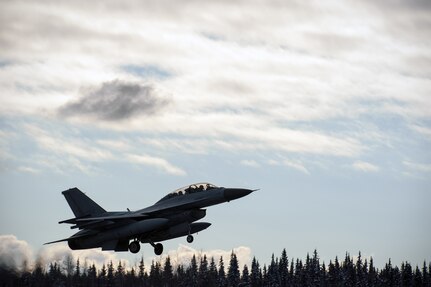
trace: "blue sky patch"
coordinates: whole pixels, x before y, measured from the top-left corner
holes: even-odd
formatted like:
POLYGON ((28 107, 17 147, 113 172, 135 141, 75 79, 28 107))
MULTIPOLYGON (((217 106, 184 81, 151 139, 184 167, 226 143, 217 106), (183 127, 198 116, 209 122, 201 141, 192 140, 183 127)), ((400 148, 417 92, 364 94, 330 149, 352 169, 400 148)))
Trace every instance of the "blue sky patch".
POLYGON ((156 66, 152 65, 141 65, 143 66, 135 65, 125 65, 121 67, 125 72, 126 72, 142 78, 151 78, 164 79, 168 78, 172 76, 172 74, 165 70, 156 66))

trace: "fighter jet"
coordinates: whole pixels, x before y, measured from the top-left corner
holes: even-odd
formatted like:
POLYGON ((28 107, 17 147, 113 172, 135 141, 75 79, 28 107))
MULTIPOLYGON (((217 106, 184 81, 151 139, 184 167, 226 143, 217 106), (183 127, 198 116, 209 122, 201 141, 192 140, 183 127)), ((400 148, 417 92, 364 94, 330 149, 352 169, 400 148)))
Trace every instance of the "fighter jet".
POLYGON ((59 224, 65 223, 72 224, 71 229, 81 230, 68 238, 45 243, 46 244, 67 241, 69 246, 73 250, 95 248, 102 248, 102 250, 127 251, 137 254, 140 250, 140 242, 151 244, 156 255, 163 254, 163 245, 157 242, 184 236, 189 244, 194 241, 193 234, 208 228, 212 224, 205 222, 196 222, 206 216, 206 207, 241 198, 256 190, 218 187, 209 183, 197 183, 176 190, 168 194, 153 205, 136 211, 110 212, 105 210, 76 187, 62 192, 74 214, 75 218, 60 221, 59 224))

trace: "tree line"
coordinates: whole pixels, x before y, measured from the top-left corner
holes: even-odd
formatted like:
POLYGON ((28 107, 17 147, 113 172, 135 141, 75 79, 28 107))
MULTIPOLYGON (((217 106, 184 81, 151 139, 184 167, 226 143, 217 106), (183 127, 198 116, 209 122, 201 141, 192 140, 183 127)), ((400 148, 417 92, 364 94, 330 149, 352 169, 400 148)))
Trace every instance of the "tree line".
POLYGON ((194 254, 189 264, 180 264, 174 266, 169 255, 163 262, 155 261, 147 268, 142 257, 138 266, 127 270, 121 260, 115 267, 111 261, 97 269, 94 264, 81 266, 79 258, 75 263, 70 255, 65 257, 61 263, 53 262, 46 267, 39 263, 30 271, 24 271, 20 272, 0 266, 0 286, 76 286, 89 287, 108 286, 112 287, 137 286, 220 286, 224 287, 239 286, 331 286, 431 286, 431 263, 424 262, 422 267, 417 266, 413 268, 408 262, 402 262, 400 267, 392 265, 390 258, 381 271, 374 266, 373 258, 363 259, 360 252, 355 261, 347 252, 343 260, 336 258, 330 261, 328 265, 320 262, 316 249, 311 256, 307 254, 305 261, 298 259, 289 259, 284 248, 279 258, 272 255, 270 264, 261 266, 257 259, 253 258, 250 266, 245 265, 240 268, 236 254, 232 251, 229 262, 225 263, 222 256, 217 260, 213 257, 208 259, 205 255, 197 257, 194 254))

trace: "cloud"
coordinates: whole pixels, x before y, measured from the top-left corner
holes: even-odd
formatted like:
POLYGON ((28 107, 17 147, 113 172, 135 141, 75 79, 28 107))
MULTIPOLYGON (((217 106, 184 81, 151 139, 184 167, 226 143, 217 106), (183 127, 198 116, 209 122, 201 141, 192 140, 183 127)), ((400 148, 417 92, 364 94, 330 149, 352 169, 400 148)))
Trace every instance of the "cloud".
POLYGON ((93 89, 76 101, 69 102, 59 109, 58 114, 65 117, 86 117, 109 121, 116 121, 123 120, 142 115, 151 116, 157 113, 167 105, 168 101, 160 97, 152 85, 146 85, 118 80, 103 83, 100 87, 93 89))
POLYGON ((29 268, 33 261, 31 248, 26 241, 20 240, 19 241, 15 235, 0 235, 0 267, 8 269, 20 271, 24 271, 29 268))
POLYGON ((250 167, 256 168, 260 167, 260 164, 254 160, 241 160, 240 163, 242 165, 250 167))
POLYGON ((52 262, 56 262, 61 265, 64 260, 67 256, 71 256, 74 265, 79 258, 80 262, 80 266, 83 267, 86 265, 89 266, 93 264, 95 265, 97 269, 101 269, 103 264, 107 265, 111 260, 115 267, 120 260, 125 268, 131 267, 130 262, 126 259, 118 258, 116 253, 112 251, 103 251, 99 248, 94 249, 76 250, 71 250, 67 245, 67 243, 57 243, 50 245, 46 245, 39 250, 37 254, 38 261, 39 259, 43 265, 47 265, 52 262))
MULTIPOLYGON (((53 2, 49 9, 37 1, 25 3, 13 1, 3 4, 0 20, 3 28, 0 33, 5 65, 0 68, 1 112, 13 115, 32 115, 39 118, 54 112, 78 123, 110 129, 121 136, 126 132, 138 132, 150 138, 153 149, 178 150, 184 153, 208 154, 214 150, 267 150, 288 154, 305 154, 344 157, 355 157, 380 145, 376 138, 365 141, 358 133, 367 134, 370 130, 358 128, 356 122, 372 122, 382 127, 381 119, 388 115, 400 115, 406 120, 430 117, 429 53, 429 6, 419 1, 413 4, 365 1, 349 4, 338 2, 326 4, 275 1, 268 5, 259 1, 232 3, 203 1, 192 5, 131 2, 121 7, 109 2, 104 5, 79 2, 53 2), (83 86, 92 87, 75 100, 76 92, 83 86), (174 104, 159 91, 164 90, 176 100, 174 104), (177 142, 178 137, 185 137, 187 142, 177 142), (340 122, 346 126, 343 131, 338 129, 340 122), (211 17, 200 11, 213 11, 211 17), (150 78, 152 83, 141 82, 150 78)), ((290 167, 306 172, 296 162, 290 167)), ((165 163, 158 163, 162 170, 170 170, 165 163)), ((99 142, 112 152, 112 144, 99 142)), ((381 129, 383 137, 391 132, 387 129, 381 129)))
POLYGON ((403 165, 413 171, 425 173, 430 173, 431 171, 431 164, 427 164, 414 162, 410 161, 403 161, 403 165))
POLYGON ((270 160, 267 162, 271 165, 281 165, 289 167, 297 170, 305 174, 309 175, 310 173, 308 170, 301 161, 298 160, 285 159, 278 161, 274 160, 270 160))
POLYGON ((286 160, 283 160, 282 164, 286 166, 291 167, 306 174, 310 174, 306 167, 300 162, 299 161, 295 161, 284 159, 286 160))
POLYGON ((133 163, 141 164, 156 167, 170 174, 181 176, 185 176, 186 172, 182 169, 173 165, 166 160, 162 158, 146 155, 127 154, 129 155, 126 155, 127 160, 133 163))
POLYGON ((67 155, 83 159, 95 161, 101 161, 106 160, 112 158, 112 154, 108 151, 103 149, 98 148, 89 141, 83 140, 77 137, 75 138, 66 138, 61 134, 57 133, 51 134, 46 130, 39 127, 35 125, 25 124, 24 128, 28 135, 29 135, 35 140, 39 147, 48 151, 51 153, 62 155, 66 154, 67 155))
POLYGON ((37 174, 41 172, 40 170, 29 166, 21 166, 17 168, 18 171, 23 172, 29 173, 32 174, 37 174))
POLYGON ((31 270, 36 264, 41 264, 43 268, 47 269, 49 264, 57 262, 61 267, 67 255, 71 257, 74 265, 79 258, 81 267, 88 266, 95 264, 96 268, 101 269, 102 265, 107 264, 112 261, 115 266, 120 260, 125 267, 131 267, 130 262, 126 259, 121 259, 117 257, 117 253, 110 251, 103 251, 99 249, 71 250, 67 245, 67 243, 58 243, 50 245, 46 245, 34 252, 28 243, 24 240, 20 240, 14 235, 0 235, 0 267, 17 271, 31 270))
POLYGON ((180 176, 186 175, 186 171, 174 165, 164 158, 152 156, 147 154, 136 154, 132 153, 139 148, 131 141, 127 139, 116 140, 110 139, 95 139, 87 138, 79 133, 72 132, 71 134, 65 131, 63 133, 57 132, 52 133, 46 129, 30 124, 24 124, 23 129, 37 144, 43 152, 35 156, 34 160, 27 162, 39 167, 29 166, 22 166, 17 169, 22 172, 36 173, 48 169, 61 173, 66 171, 70 171, 71 167, 83 173, 92 175, 98 172, 98 163, 103 162, 126 162, 145 165, 156 168, 170 174, 180 176))
MULTIPOLYGON (((112 261, 115 267, 121 261, 123 267, 128 270, 135 266, 137 262, 131 263, 128 259, 120 258, 121 254, 113 251, 103 251, 99 248, 80 250, 72 250, 63 242, 44 246, 35 252, 26 241, 17 239, 16 235, 0 235, 0 267, 5 268, 19 272, 27 270, 32 270, 36 264, 41 264, 43 268, 48 269, 50 263, 56 262, 63 269, 66 258, 70 257, 74 265, 79 258, 81 268, 94 264, 98 270, 112 261)), ((194 254, 199 261, 205 254, 209 262, 212 256, 217 264, 222 256, 226 269, 229 264, 230 256, 232 251, 236 254, 240 268, 246 264, 250 267, 252 254, 250 248, 245 246, 241 246, 228 250, 217 249, 207 250, 197 250, 183 244, 179 244, 177 249, 164 252, 161 256, 157 256, 145 258, 145 262, 147 269, 152 260, 164 262, 169 255, 173 266, 181 264, 188 266, 194 254)))
POLYGON ((421 134, 426 138, 430 140, 431 140, 431 128, 429 127, 422 126, 418 125, 411 125, 410 128, 415 131, 421 134))
POLYGON ((365 172, 377 172, 381 169, 379 167, 370 163, 362 161, 357 161, 353 163, 352 166, 354 169, 365 172))

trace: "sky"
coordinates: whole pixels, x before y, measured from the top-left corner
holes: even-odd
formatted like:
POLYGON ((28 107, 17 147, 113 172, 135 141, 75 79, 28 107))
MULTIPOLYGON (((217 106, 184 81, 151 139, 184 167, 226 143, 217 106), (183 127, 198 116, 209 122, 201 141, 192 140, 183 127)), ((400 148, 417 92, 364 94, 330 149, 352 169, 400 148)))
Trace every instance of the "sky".
MULTIPOLYGON (((66 244, 42 246, 46 242, 71 236, 73 231, 57 222, 73 216, 60 191, 76 186, 107 210, 135 210, 151 205, 171 191, 195 182, 210 182, 219 186, 261 189, 240 200, 208 208, 205 220, 213 225, 196 236, 191 245, 183 237, 165 242, 165 253, 177 257, 194 252, 219 255, 236 250, 243 265, 254 256, 262 263, 268 263, 273 252, 277 257, 285 247, 289 258, 304 258, 316 248, 323 262, 344 257, 345 253, 373 258, 379 268, 390 258, 395 265, 405 261, 420 265, 431 260, 431 97, 431 2, 427 1, 383 1, 110 1, 1 1, 0 26, 0 257, 16 259, 41 257, 55 258, 69 251, 66 244)), ((144 245, 138 255, 90 250, 72 254, 101 261, 114 258, 134 264, 143 254, 147 261, 155 258, 151 245, 144 245)))

